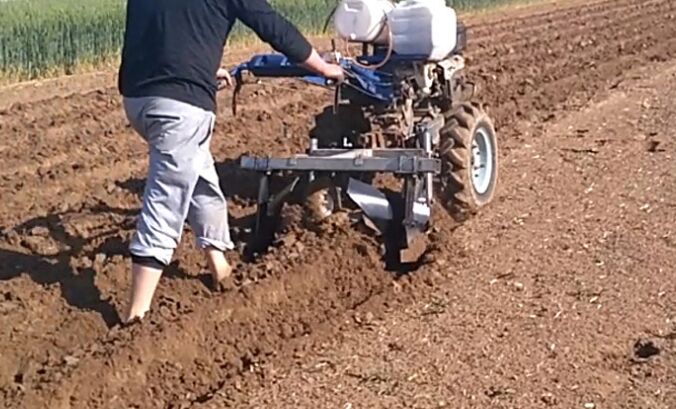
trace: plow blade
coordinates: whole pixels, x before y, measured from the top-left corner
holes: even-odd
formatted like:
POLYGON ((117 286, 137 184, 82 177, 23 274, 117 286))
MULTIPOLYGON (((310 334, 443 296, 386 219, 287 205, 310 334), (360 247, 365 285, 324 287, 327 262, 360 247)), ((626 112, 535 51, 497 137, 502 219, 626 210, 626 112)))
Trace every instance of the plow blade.
POLYGON ((347 194, 353 202, 359 206, 370 221, 374 223, 380 233, 384 235, 388 232, 388 228, 393 218, 393 209, 390 202, 382 192, 373 186, 351 178, 348 183, 347 194))
POLYGON ((389 197, 372 185, 350 178, 346 193, 350 198, 364 213, 368 225, 370 221, 383 237, 387 255, 386 256, 389 267, 399 269, 403 265, 417 263, 427 249, 424 233, 430 216, 429 206, 415 201, 407 213, 404 197, 389 197))

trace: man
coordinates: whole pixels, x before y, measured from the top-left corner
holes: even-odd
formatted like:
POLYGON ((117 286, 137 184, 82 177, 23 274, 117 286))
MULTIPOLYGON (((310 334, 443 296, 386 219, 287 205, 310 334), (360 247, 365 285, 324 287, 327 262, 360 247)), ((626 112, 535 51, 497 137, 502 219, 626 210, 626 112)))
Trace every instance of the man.
POLYGON ((149 310, 154 293, 164 268, 168 265, 181 238, 184 222, 188 221, 195 235, 197 244, 204 252, 215 288, 233 272, 224 252, 233 248, 229 233, 226 204, 209 147, 214 124, 217 90, 232 83, 227 71, 219 68, 226 39, 237 19, 241 21, 275 49, 311 71, 341 81, 343 73, 339 66, 325 62, 296 28, 280 15, 264 0, 128 0, 126 28, 118 83, 127 117, 135 131, 142 136, 149 146, 149 167, 142 208, 135 233, 129 246, 132 257, 132 284, 130 304, 123 321, 128 323, 142 319, 149 310))

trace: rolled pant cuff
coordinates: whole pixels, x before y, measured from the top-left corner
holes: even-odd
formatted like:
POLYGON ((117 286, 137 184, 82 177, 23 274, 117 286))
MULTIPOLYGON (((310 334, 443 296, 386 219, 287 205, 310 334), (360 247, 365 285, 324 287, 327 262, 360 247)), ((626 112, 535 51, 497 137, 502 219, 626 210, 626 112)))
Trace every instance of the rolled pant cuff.
POLYGON ((156 260, 165 266, 167 266, 171 263, 173 255, 173 251, 165 249, 141 248, 134 246, 130 246, 130 252, 133 257, 141 259, 144 258, 152 258, 156 260))
POLYGON ((147 267, 159 270, 164 270, 168 265, 155 258, 156 257, 139 256, 132 254, 131 257, 133 263, 145 267, 147 267))
POLYGON ((227 241, 217 240, 206 238, 196 238, 196 245, 201 249, 205 249, 209 247, 215 248, 221 251, 232 250, 235 248, 233 241, 227 241))

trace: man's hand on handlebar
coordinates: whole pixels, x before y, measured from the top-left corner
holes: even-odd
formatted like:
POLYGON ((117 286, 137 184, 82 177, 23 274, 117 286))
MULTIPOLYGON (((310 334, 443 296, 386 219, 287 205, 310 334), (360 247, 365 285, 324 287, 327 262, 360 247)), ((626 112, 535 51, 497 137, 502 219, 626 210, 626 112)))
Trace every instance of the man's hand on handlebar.
POLYGON ((345 78, 345 74, 343 69, 340 65, 332 64, 328 64, 323 75, 328 78, 338 83, 343 82, 345 78))
POLYGON ((218 89, 221 90, 227 87, 232 87, 233 83, 231 76, 228 70, 224 68, 219 68, 216 75, 218 84, 218 89))
POLYGON ((339 83, 343 81, 345 76, 343 68, 337 64, 326 62, 314 49, 309 58, 300 65, 313 72, 339 83))

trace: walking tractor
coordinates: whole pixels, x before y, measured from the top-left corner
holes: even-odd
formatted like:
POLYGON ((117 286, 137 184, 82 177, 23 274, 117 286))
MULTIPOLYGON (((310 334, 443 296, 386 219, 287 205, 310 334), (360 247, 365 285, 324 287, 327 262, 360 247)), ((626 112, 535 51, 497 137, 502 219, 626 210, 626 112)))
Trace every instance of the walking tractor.
POLYGON ((306 152, 288 157, 242 157, 240 167, 260 173, 258 205, 254 238, 261 238, 273 226, 281 205, 292 192, 301 192, 308 218, 320 222, 340 208, 356 205, 370 225, 380 232, 390 255, 398 262, 420 234, 429 231, 432 204, 436 199, 454 218, 463 220, 490 202, 494 195, 498 170, 498 147, 494 126, 483 106, 474 99, 475 86, 465 78, 463 52, 467 42, 466 28, 457 19, 456 11, 441 0, 410 0, 394 3, 388 0, 341 0, 330 15, 338 36, 350 46, 360 48, 359 56, 351 57, 337 53, 335 45, 331 57, 344 68, 345 80, 337 83, 313 74, 278 54, 257 55, 232 70, 236 83, 235 98, 242 85, 245 72, 257 77, 298 78, 318 86, 334 88, 335 100, 316 117, 315 126, 310 133, 306 152), (270 191, 270 177, 275 173, 293 174, 290 184, 278 192, 270 191), (373 183, 377 174, 394 175, 399 187, 394 191, 377 188, 373 183))

